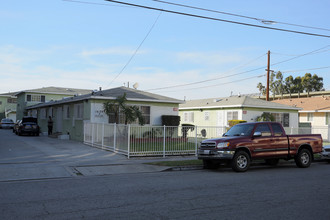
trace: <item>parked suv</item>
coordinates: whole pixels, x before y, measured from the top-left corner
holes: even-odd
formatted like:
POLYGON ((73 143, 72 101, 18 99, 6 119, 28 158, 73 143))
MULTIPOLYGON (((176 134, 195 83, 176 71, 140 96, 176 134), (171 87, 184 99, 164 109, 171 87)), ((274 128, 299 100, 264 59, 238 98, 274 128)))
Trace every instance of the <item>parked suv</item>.
POLYGON ((36 117, 26 116, 18 123, 18 125, 16 129, 16 134, 20 135, 19 136, 23 134, 30 134, 34 135, 39 136, 40 130, 40 128, 37 123, 37 119, 36 117))

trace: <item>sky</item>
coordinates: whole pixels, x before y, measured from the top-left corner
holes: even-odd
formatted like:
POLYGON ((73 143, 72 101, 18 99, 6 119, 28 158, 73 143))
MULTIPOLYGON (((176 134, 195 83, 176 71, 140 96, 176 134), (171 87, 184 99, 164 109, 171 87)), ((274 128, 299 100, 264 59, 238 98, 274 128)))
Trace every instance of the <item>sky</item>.
POLYGON ((330 0, 280 0, 276 1, 246 0, 229 1, 225 0, 163 0, 168 3, 151 0, 121 0, 121 1, 155 8, 201 16, 190 16, 142 8, 101 0, 41 0, 19 1, 2 1, 0 9, 0 93, 4 93, 52 86, 93 90, 101 88, 106 89, 122 86, 136 87, 137 89, 183 100, 223 97, 233 95, 259 93, 256 85, 260 82, 266 85, 267 52, 270 51, 270 70, 282 71, 284 78, 290 75, 296 77, 311 73, 323 77, 324 89, 330 91, 330 13, 330 0), (272 28, 322 35, 318 36, 281 31, 244 25, 236 22, 272 28), (185 7, 171 4, 167 2, 189 6, 185 7))

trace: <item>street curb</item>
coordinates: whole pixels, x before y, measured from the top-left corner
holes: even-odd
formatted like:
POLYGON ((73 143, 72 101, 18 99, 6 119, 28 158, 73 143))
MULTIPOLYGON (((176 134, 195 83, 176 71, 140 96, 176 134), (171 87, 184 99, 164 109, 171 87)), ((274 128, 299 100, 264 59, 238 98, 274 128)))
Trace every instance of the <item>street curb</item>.
POLYGON ((172 167, 165 170, 163 171, 184 171, 195 170, 199 170, 203 169, 203 166, 178 166, 176 167, 172 167))

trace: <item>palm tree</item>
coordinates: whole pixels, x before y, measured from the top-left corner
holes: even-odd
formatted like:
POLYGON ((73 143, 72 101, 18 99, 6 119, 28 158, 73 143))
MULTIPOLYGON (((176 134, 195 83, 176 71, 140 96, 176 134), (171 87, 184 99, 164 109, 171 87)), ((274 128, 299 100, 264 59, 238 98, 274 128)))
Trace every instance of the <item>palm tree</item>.
POLYGON ((259 94, 259 98, 260 96, 261 95, 265 95, 266 91, 265 90, 265 85, 264 87, 260 81, 257 86, 257 88, 258 88, 260 93, 259 94))
POLYGON ((125 125, 134 122, 138 119, 138 121, 140 125, 144 125, 145 121, 141 111, 140 110, 138 106, 128 105, 125 103, 127 102, 126 93, 124 93, 123 96, 118 96, 115 100, 104 103, 104 110, 105 112, 109 117, 114 116, 114 119, 115 123, 119 124, 120 120, 120 114, 121 112, 124 116, 124 121, 125 125))

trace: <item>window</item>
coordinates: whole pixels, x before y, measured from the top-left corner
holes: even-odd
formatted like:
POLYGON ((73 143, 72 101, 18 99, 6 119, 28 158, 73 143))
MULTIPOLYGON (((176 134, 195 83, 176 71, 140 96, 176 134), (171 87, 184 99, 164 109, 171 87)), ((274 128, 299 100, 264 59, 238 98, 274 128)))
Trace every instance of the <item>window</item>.
POLYGON ((307 120, 308 122, 312 122, 313 120, 313 113, 307 113, 307 120))
POLYGON ((140 106, 140 110, 142 113, 142 115, 144 119, 144 123, 146 124, 150 124, 150 106, 140 106))
POLYGON ((289 118, 290 114, 288 113, 271 113, 272 116, 273 114, 275 122, 278 122, 282 124, 284 128, 285 127, 289 127, 290 125, 290 116, 289 118))
POLYGON ((234 111, 230 112, 227 112, 227 121, 230 120, 238 120, 238 111, 234 111))
POLYGON ((254 132, 261 132, 261 135, 264 136, 271 136, 271 132, 269 127, 268 124, 262 124, 258 125, 254 132))
POLYGON ((205 121, 209 121, 210 119, 210 112, 204 112, 204 119, 205 121))
POLYGON ((75 109, 74 115, 76 119, 83 119, 83 104, 78 104, 74 105, 74 111, 75 109))
POLYGON ((238 120, 238 111, 228 111, 227 114, 227 125, 229 125, 229 120, 238 120))
POLYGON ((330 123, 330 114, 328 111, 326 114, 326 125, 329 125, 330 123))
POLYGON ((184 112, 183 118, 184 122, 186 122, 193 123, 194 121, 194 112, 184 112))
POLYGON ((278 124, 271 124, 272 129, 274 133, 274 136, 282 136, 283 132, 280 125, 278 124))
POLYGON ((7 103, 17 103, 17 99, 12 98, 8 98, 7 101, 7 103))
MULTIPOLYGON (((116 116, 114 112, 109 115, 109 119, 108 122, 111 123, 125 124, 125 116, 121 109, 119 109, 119 113, 117 122, 116 120, 116 116)), ((144 123, 146 124, 150 124, 150 114, 151 110, 150 106, 139 106, 139 110, 140 110, 144 119, 144 123)), ((138 124, 138 118, 136 121, 131 124, 138 124)))
POLYGON ((27 95, 27 102, 43 102, 44 104, 45 100, 45 96, 43 95, 27 95))
POLYGON ((69 119, 70 117, 70 106, 69 105, 65 105, 63 109, 64 113, 64 119, 69 119))

